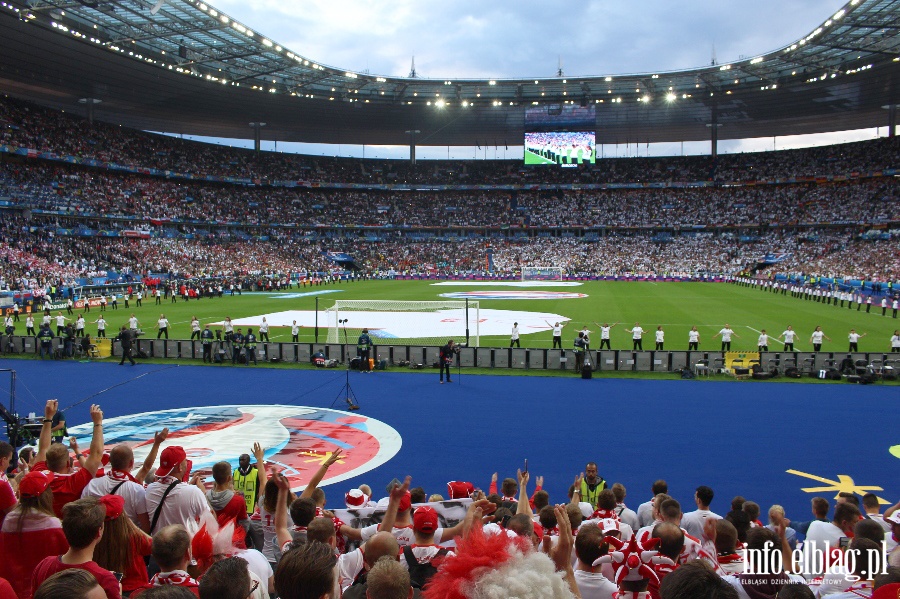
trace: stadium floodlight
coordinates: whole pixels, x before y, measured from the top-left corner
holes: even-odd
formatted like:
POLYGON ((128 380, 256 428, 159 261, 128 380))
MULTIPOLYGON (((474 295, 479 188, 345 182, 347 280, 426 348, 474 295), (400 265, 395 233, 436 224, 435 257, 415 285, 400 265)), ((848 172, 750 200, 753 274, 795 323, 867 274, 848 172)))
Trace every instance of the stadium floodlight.
POLYGON ((435 106, 438 108, 444 108, 446 104, 445 100, 441 99, 439 99, 435 102, 435 106))
POLYGON ((671 102, 675 101, 677 97, 675 93, 669 92, 666 96, 666 101, 671 102))

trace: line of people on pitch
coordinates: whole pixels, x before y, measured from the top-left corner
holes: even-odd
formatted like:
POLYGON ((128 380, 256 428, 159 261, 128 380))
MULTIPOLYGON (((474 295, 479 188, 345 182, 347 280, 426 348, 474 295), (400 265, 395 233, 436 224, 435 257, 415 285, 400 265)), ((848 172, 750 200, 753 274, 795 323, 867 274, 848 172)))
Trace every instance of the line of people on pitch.
MULTIPOLYGON (((773 339, 764 329, 760 329, 757 344, 757 352, 770 352, 769 344, 770 340, 784 339, 784 352, 796 352, 795 345, 798 334, 789 324, 785 331, 773 339)), ((585 353, 590 351, 590 331, 585 325, 579 332, 573 343, 573 351, 575 355, 575 370, 579 371, 583 365, 585 353)), ((741 338, 727 322, 722 329, 713 335, 713 339, 721 337, 721 351, 731 351, 732 338, 741 338)), ((632 351, 643 351, 643 336, 647 331, 641 327, 639 322, 635 322, 633 327, 625 330, 632 335, 632 351)), ((610 337, 611 329, 621 323, 617 322, 612 324, 605 323, 601 325, 595 322, 600 329, 601 339, 598 351, 604 349, 611 350, 610 337)), ((832 341, 818 325, 811 335, 809 342, 813 347, 813 352, 820 353, 824 340, 832 341)), ((699 351, 700 333, 695 324, 688 333, 688 351, 699 351)), ((551 326, 553 333, 553 348, 562 349, 562 329, 567 323, 557 322, 551 326)), ((852 328, 848 334, 849 352, 858 352, 860 339, 869 333, 858 333, 852 328)), ((665 351, 665 332, 661 324, 654 330, 655 338, 654 351, 665 351)), ((891 353, 900 353, 900 330, 895 330, 890 340, 891 353)), ((517 322, 515 323, 510 347, 520 347, 517 322)))
POLYGON ((879 300, 871 294, 863 294, 858 290, 841 291, 833 288, 829 289, 816 286, 791 284, 784 281, 780 282, 740 277, 734 281, 742 286, 748 286, 757 287, 761 290, 783 295, 790 293, 791 297, 810 301, 814 301, 841 308, 845 306, 850 309, 856 304, 856 311, 862 311, 862 305, 866 306, 865 313, 870 313, 874 301, 878 301, 882 316, 886 316, 889 308, 892 313, 892 318, 897 318, 900 311, 900 297, 893 292, 893 283, 887 283, 886 295, 879 300))

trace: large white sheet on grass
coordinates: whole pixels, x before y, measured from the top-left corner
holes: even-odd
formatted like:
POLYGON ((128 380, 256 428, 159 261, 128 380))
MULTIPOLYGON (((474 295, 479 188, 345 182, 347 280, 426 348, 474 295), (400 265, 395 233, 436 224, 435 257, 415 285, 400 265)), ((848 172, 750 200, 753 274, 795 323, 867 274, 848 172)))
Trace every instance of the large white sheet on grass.
POLYGON ((581 286, 582 282, 572 281, 443 281, 430 284, 434 286, 460 286, 471 287, 475 286, 516 287, 568 287, 581 286))
MULTIPOLYGON (((342 312, 342 318, 348 318, 347 327, 354 329, 368 328, 372 335, 379 338, 458 337, 465 333, 465 309, 449 309, 436 312, 342 312)), ((519 323, 520 335, 545 331, 553 328, 546 323, 565 322, 569 319, 561 315, 550 313, 508 310, 480 309, 479 335, 509 335, 515 322, 519 323)), ((232 320, 234 327, 250 327, 257 329, 264 316, 271 327, 290 327, 295 319, 300 327, 315 327, 315 311, 282 311, 232 320)), ((333 322, 326 321, 324 312, 320 311, 318 325, 322 327, 333 326, 333 322)), ((470 308, 470 333, 475 334, 475 310, 470 308)), ((214 326, 223 324, 217 321, 214 326)))

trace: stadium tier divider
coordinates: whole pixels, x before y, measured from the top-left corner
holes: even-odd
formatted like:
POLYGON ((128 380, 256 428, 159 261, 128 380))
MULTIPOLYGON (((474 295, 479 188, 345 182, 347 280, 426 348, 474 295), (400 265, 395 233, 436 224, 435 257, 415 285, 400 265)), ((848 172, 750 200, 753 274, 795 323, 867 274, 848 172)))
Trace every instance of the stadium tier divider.
MULTIPOLYGON (((678 372, 704 361, 712 367, 723 363, 724 353, 719 351, 633 351, 629 349, 613 350, 591 350, 591 365, 596 371, 678 372)), ((573 351, 545 348, 461 347, 459 365, 466 367, 573 371, 575 359, 573 351)), ((861 362, 900 369, 900 356, 886 352, 796 352, 770 351, 760 353, 760 367, 767 372, 776 369, 783 375, 785 368, 796 367, 806 376, 815 376, 822 370, 840 367, 841 362, 849 356, 855 364, 861 362)), ((270 361, 274 358, 281 362, 309 364, 313 354, 319 351, 343 365, 356 357, 356 346, 350 344, 268 342, 257 346, 259 362, 270 361)), ((199 340, 138 338, 135 348, 135 358, 141 352, 154 359, 202 360, 202 344, 199 340)), ((428 370, 437 363, 440 348, 436 346, 414 345, 377 345, 372 356, 377 360, 386 360, 389 367, 396 367, 402 363, 421 364, 428 370)), ((38 355, 40 346, 34 337, 1 335, 0 340, 0 354, 38 355)), ((112 342, 111 359, 121 359, 121 344, 112 342)), ((54 338, 54 349, 62 342, 54 338)))

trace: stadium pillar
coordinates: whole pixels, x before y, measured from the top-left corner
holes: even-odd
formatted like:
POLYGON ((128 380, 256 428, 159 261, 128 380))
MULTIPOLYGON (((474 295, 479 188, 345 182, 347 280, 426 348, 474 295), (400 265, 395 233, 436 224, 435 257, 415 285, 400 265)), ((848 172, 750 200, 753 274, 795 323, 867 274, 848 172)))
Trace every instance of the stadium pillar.
POLYGON ((419 130, 406 130, 405 132, 410 138, 410 162, 412 165, 416 165, 415 142, 415 138, 417 134, 422 132, 419 130))
POLYGON ((898 104, 891 104, 881 107, 888 110, 888 137, 891 138, 895 137, 896 133, 897 117, 897 112, 898 104))
POLYGON ((717 159, 718 149, 718 128, 722 125, 718 123, 718 113, 717 104, 713 104, 711 111, 711 122, 706 125, 710 130, 711 140, 711 155, 713 159, 717 159))
POLYGON ((254 151, 259 152, 261 148, 261 128, 266 126, 266 122, 250 122, 249 125, 253 130, 254 138, 254 151))
POLYGON ((82 98, 77 101, 86 106, 86 117, 89 123, 89 124, 93 125, 94 112, 94 108, 97 104, 101 103, 101 100, 94 98, 82 98))

